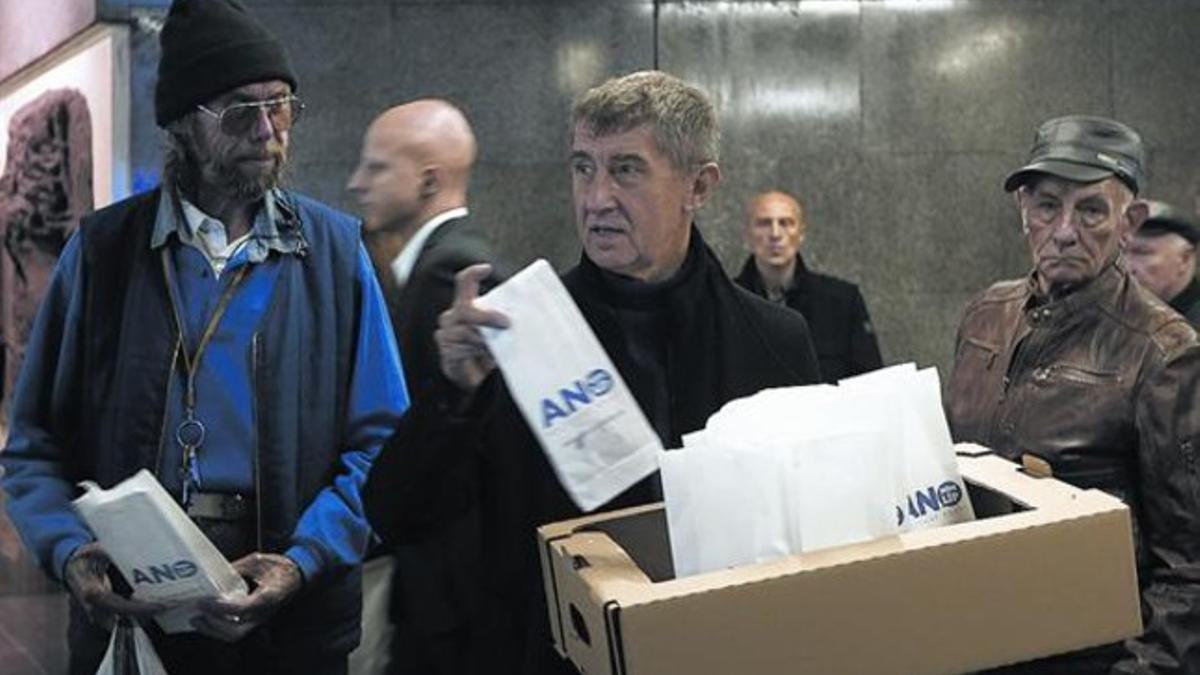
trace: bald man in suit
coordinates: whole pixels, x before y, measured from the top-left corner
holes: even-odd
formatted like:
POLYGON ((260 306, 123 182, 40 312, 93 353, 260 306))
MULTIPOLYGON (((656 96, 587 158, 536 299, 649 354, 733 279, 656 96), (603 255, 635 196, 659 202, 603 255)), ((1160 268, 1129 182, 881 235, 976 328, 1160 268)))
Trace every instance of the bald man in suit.
MULTIPOLYGON (((411 397, 416 399, 449 402, 455 393, 440 371, 433 336, 439 313, 452 303, 455 273, 466 265, 494 261, 486 236, 470 222, 467 204, 468 183, 477 152, 474 134, 462 110, 441 99, 422 99, 391 108, 377 117, 366 131, 360 161, 346 188, 356 199, 364 219, 365 237, 383 287, 402 356, 411 397)), ((388 673, 457 673, 471 670, 462 660, 471 652, 464 647, 471 631, 472 600, 468 585, 478 560, 478 526, 473 511, 445 527, 440 535, 420 543, 394 546, 395 566, 390 614, 395 626, 388 673)))

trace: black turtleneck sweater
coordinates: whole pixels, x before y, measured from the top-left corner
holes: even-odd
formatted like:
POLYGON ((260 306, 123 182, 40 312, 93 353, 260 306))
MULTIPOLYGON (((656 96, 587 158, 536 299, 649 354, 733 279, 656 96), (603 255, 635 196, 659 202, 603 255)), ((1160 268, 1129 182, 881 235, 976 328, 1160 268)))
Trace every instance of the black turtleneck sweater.
POLYGON ((601 270, 598 275, 604 286, 605 303, 611 308, 628 351, 628 361, 622 374, 631 389, 643 397, 639 404, 659 436, 667 446, 678 444, 670 413, 670 397, 668 388, 669 360, 673 352, 668 347, 670 297, 695 274, 700 255, 689 255, 680 269, 670 278, 661 282, 649 283, 601 270))

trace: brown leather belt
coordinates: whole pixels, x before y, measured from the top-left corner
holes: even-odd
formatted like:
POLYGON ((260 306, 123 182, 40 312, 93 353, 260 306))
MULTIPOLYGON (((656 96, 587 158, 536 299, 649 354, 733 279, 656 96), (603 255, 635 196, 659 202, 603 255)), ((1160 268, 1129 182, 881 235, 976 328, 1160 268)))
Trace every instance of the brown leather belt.
POLYGON ((247 520, 254 514, 254 502, 253 498, 238 494, 194 492, 190 496, 190 502, 186 510, 187 515, 192 518, 201 518, 214 520, 235 521, 247 520))

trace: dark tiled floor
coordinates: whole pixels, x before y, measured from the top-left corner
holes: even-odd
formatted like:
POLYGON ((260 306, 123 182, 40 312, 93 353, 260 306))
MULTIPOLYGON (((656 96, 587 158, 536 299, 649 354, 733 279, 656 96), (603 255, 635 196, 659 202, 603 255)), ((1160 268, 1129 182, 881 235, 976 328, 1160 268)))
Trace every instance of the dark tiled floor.
POLYGON ((64 675, 67 670, 66 627, 67 617, 67 603, 65 594, 14 595, 0 597, 0 673, 7 675, 64 675))

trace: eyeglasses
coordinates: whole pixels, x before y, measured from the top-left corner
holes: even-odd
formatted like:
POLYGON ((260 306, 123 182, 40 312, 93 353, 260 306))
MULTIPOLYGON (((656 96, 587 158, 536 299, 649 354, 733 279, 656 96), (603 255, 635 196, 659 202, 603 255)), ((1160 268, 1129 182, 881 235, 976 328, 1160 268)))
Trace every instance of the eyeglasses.
POLYGON ((269 121, 276 132, 288 131, 301 117, 306 105, 295 95, 288 95, 264 101, 245 102, 232 104, 218 111, 213 110, 203 105, 196 106, 199 110, 217 119, 220 131, 228 135, 242 135, 253 129, 258 122, 261 111, 266 111, 269 121))

